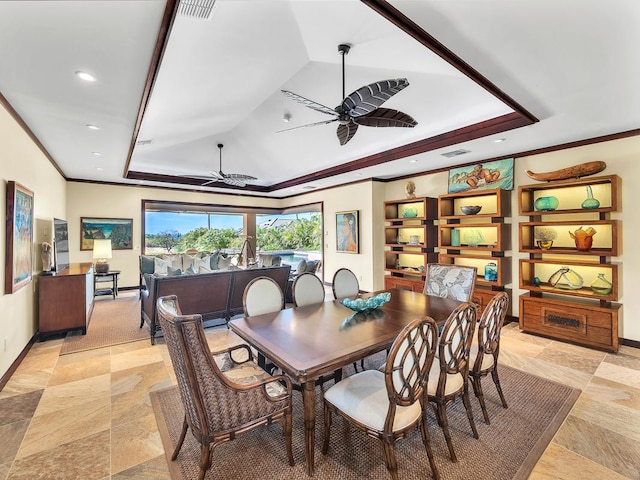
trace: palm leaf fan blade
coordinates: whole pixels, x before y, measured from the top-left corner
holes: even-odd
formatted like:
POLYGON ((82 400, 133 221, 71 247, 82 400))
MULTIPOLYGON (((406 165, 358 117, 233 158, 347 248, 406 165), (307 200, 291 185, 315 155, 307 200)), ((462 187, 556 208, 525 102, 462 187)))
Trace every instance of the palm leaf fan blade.
POLYGON ((373 127, 399 127, 412 128, 418 124, 410 115, 394 109, 378 108, 375 111, 368 115, 358 117, 353 119, 356 124, 373 127))
POLYGON ((400 78, 380 81, 364 86, 347 96, 343 101, 341 106, 345 113, 352 117, 357 117, 371 113, 379 107, 386 101, 394 95, 410 85, 406 78, 400 78))
POLYGON ((355 134, 359 126, 351 120, 346 124, 340 124, 337 129, 337 136, 339 140, 341 146, 345 145, 355 134))

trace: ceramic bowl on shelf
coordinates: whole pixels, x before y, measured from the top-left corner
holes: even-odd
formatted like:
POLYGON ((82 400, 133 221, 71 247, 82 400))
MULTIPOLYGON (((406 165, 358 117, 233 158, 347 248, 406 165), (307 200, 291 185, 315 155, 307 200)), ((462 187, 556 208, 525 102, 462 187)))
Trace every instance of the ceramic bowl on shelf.
POLYGON ((477 205, 464 205, 466 206, 461 206, 460 209, 464 215, 474 215, 480 212, 482 207, 483 206, 477 205))

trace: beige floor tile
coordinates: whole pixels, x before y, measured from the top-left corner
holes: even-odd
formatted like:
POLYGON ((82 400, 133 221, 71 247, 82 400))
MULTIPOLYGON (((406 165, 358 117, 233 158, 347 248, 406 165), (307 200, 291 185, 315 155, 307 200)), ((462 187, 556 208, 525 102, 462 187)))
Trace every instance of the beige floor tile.
POLYGON ((82 362, 101 357, 109 357, 111 353, 110 351, 110 347, 106 347, 102 348, 98 348, 79 352, 62 355, 60 356, 56 366, 60 366, 65 365, 82 362))
POLYGON ((640 354, 639 354, 631 350, 636 350, 640 352, 640 349, 630 349, 627 347, 622 347, 617 354, 606 354, 605 362, 625 367, 634 370, 640 371, 640 354))
POLYGON ((152 459, 164 453, 164 451, 157 428, 157 425, 154 414, 150 414, 145 417, 140 418, 133 421, 115 426, 111 431, 111 473, 115 474, 152 459))
POLYGON ((590 460, 560 446, 552 442, 546 450, 529 477, 529 480, 576 480, 599 479, 606 480, 623 480, 627 478, 590 460))
POLYGON ((608 379, 640 390, 640 370, 631 369, 623 366, 615 365, 611 363, 603 362, 596 371, 594 375, 598 377, 608 379))
POLYGON ((152 459, 111 476, 111 480, 170 480, 170 476, 165 455, 161 455, 152 459))
MULTIPOLYGON (((109 398, 110 392, 110 373, 49 387, 45 390, 35 413, 35 417, 54 414, 59 411, 72 411, 76 409, 79 411, 85 410, 86 406, 98 402, 99 405, 109 398)), ((105 414, 109 414, 108 409, 105 414)))
POLYGON ((548 346, 535 357, 550 363, 586 373, 592 375, 596 370, 606 355, 605 353, 587 349, 582 347, 578 347, 573 345, 561 344, 555 342, 548 346))
POLYGON ((48 387, 50 387, 102 375, 109 374, 111 366, 109 355, 101 355, 94 357, 89 357, 82 361, 66 362, 56 365, 49 381, 48 387))
POLYGON ((595 400, 602 403, 609 403, 630 408, 640 412, 640 389, 633 388, 610 380, 599 377, 593 377, 590 383, 584 390, 584 394, 589 396, 595 400))
POLYGON ((11 468, 9 476, 9 480, 30 480, 41 478, 72 480, 100 480, 109 477, 109 456, 110 434, 108 430, 86 436, 82 438, 32 455, 17 459, 11 468))
POLYGON ((117 425, 135 420, 153 413, 149 395, 153 391, 171 386, 172 382, 164 362, 158 362, 133 369, 114 372, 111 377, 111 414, 112 428, 117 425))
POLYGON ((31 392, 44 389, 47 385, 53 371, 53 367, 47 369, 23 373, 15 373, 9 380, 0 393, 0 399, 31 392))
POLYGON ((116 355, 137 350, 149 348, 151 345, 149 338, 144 340, 137 341, 135 342, 131 342, 110 347, 112 355, 116 355))
POLYGON ((160 350, 154 346, 148 345, 147 347, 116 354, 111 356, 111 371, 113 372, 130 369, 136 367, 158 362, 163 360, 160 350))
POLYGON ((582 390, 587 386, 591 378, 590 374, 567 367, 555 364, 538 358, 533 358, 521 369, 527 372, 566 385, 582 390))
POLYGON ((640 447, 640 417, 637 410, 609 403, 600 402, 586 394, 582 394, 571 410, 571 414, 589 423, 614 432, 619 435, 626 437, 632 442, 636 443, 640 447))

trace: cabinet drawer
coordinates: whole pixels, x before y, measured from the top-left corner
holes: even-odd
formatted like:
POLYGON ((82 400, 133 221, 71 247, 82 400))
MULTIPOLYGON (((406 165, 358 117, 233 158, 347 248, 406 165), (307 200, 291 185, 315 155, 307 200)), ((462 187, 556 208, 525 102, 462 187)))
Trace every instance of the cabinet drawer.
POLYGON ((424 289, 424 280, 416 280, 408 278, 389 276, 385 276, 385 288, 390 289, 394 288, 403 289, 420 293, 422 293, 424 289))
POLYGON ((618 318, 620 305, 613 305, 609 307, 603 307, 565 301, 560 301, 524 296, 520 296, 520 328, 526 332, 535 333, 609 351, 618 351, 618 318))

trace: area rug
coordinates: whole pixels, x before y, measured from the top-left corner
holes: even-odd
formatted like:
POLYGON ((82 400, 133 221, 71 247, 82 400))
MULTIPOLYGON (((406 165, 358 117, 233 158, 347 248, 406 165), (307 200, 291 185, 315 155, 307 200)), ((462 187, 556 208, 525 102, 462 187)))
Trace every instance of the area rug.
MULTIPOLYGON (((429 427, 433 448, 441 478, 452 480, 467 480, 473 478, 488 480, 526 479, 579 396, 580 391, 503 365, 500 370, 501 382, 510 408, 503 409, 490 377, 484 389, 491 425, 485 425, 475 396, 472 403, 480 440, 473 439, 461 400, 449 407, 450 427, 459 463, 451 463, 443 434, 429 411, 429 427)), ((240 436, 214 449, 212 466, 205 478, 308 480, 304 451, 303 413, 301 395, 294 391, 293 444, 295 467, 288 466, 282 432, 279 424, 263 427, 240 436)), ((325 457, 321 452, 323 437, 322 404, 319 398, 316 408, 315 478, 349 480, 390 478, 383 461, 381 445, 334 415, 329 452, 325 457)), ((151 393, 151 399, 170 471, 172 480, 197 478, 200 448, 196 441, 188 434, 178 459, 172 462, 170 457, 179 436, 183 417, 183 410, 177 386, 151 393)), ((406 480, 433 478, 418 430, 396 444, 399 479, 406 480)))
POLYGON ((129 292, 115 297, 97 297, 94 302, 94 308, 87 331, 86 335, 82 335, 80 331, 69 332, 65 338, 61 350, 61 355, 126 343, 142 340, 149 339, 149 331, 146 325, 140 328, 140 301, 137 293, 129 292))

